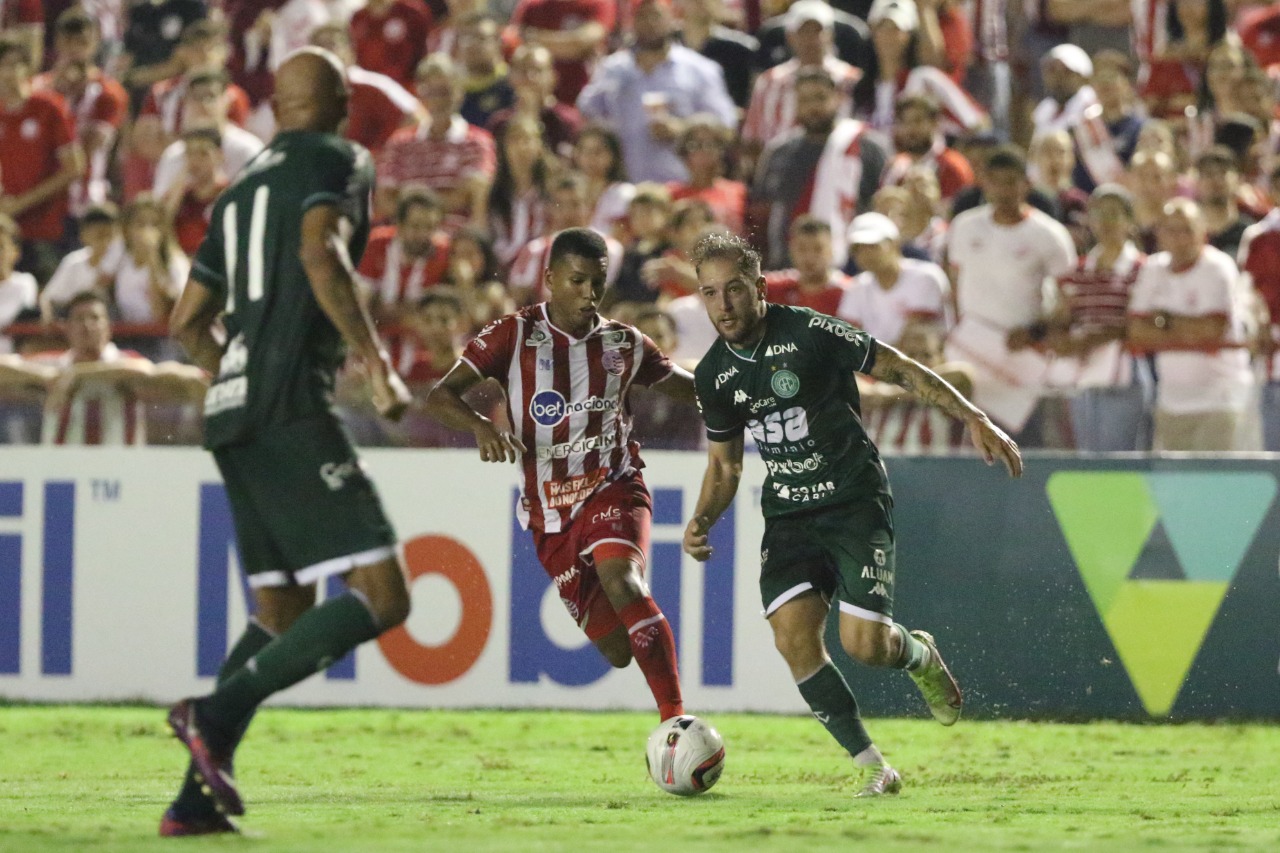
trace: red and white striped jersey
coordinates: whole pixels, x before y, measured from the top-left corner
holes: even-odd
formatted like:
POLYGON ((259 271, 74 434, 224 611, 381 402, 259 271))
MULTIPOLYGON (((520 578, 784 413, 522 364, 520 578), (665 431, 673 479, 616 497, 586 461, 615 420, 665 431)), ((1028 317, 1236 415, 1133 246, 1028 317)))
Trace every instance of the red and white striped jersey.
POLYGON ((903 400, 876 409, 866 414, 865 427, 868 435, 881 451, 905 454, 951 454, 964 447, 964 425, 937 409, 916 400, 903 400))
POLYGON ((975 38, 975 55, 985 62, 990 63, 1006 61, 1009 53, 1007 16, 1008 12, 1008 0, 964 0, 964 11, 968 14, 975 38))
MULTIPOLYGON (((795 79, 801 68, 799 60, 793 58, 761 73, 755 82, 742 130, 742 139, 764 145, 795 127, 795 79)), ((842 93, 839 117, 851 116, 853 89, 863 75, 861 70, 833 56, 826 56, 822 67, 837 83, 842 93)))
POLYGON ((469 343, 461 358, 481 376, 497 379, 505 388, 510 422, 524 446, 522 496, 516 509, 522 527, 553 534, 567 529, 587 499, 600 488, 641 467, 637 444, 630 439, 631 419, 625 398, 631 384, 652 385, 669 376, 674 366, 648 337, 629 325, 603 318, 580 340, 552 325, 544 302, 494 321, 469 343))
MULTIPOLYGON (((56 445, 89 445, 140 446, 145 444, 145 413, 142 403, 135 394, 121 390, 116 383, 86 379, 59 409, 46 409, 42 430, 42 443, 56 445)), ((112 343, 103 350, 101 361, 108 363, 126 358, 141 358, 138 353, 120 350, 112 343)), ((53 358, 51 364, 68 369, 73 363, 72 353, 68 351, 53 358)))

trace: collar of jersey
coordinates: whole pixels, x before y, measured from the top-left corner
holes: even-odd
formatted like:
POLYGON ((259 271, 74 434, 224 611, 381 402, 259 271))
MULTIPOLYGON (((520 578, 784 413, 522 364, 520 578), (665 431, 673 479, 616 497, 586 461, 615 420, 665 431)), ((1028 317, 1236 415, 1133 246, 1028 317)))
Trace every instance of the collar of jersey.
POLYGON ((548 326, 567 338, 573 343, 577 343, 585 340, 600 330, 605 320, 597 313, 597 317, 595 325, 581 338, 577 338, 555 325, 550 319, 546 301, 540 304, 541 312, 548 326))
POLYGON ((752 349, 749 357, 741 353, 731 344, 723 339, 721 339, 729 352, 736 357, 742 360, 754 363, 756 362, 756 355, 767 334, 767 330, 765 335, 761 338, 752 349))

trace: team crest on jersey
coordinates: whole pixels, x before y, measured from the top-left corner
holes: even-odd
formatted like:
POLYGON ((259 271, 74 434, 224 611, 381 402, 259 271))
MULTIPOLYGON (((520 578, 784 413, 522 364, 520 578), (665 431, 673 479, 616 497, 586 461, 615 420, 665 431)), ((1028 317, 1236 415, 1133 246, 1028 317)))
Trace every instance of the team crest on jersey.
POLYGON ((604 346, 608 349, 629 349, 631 345, 628 334, 623 331, 609 331, 604 336, 604 346))
POLYGON ((625 370, 625 359, 618 350, 608 349, 603 352, 602 362, 606 371, 612 375, 617 376, 621 376, 625 370))
POLYGON ((780 398, 791 398, 800 390, 800 382, 796 374, 786 369, 775 372, 771 380, 771 388, 780 398))
POLYGON ((540 328, 534 328, 525 343, 526 346, 538 346, 550 342, 551 338, 549 334, 540 328))

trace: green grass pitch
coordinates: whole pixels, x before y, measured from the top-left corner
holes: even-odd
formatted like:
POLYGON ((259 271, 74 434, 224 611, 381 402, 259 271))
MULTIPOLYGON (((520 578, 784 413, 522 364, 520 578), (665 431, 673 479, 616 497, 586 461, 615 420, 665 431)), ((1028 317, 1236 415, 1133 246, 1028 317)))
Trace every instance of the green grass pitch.
POLYGON ((965 721, 951 730, 923 720, 872 720, 870 731, 906 780, 902 796, 876 801, 856 801, 849 765, 819 725, 809 718, 707 714, 726 738, 726 772, 712 793, 686 801, 658 791, 644 771, 643 743, 656 721, 652 715, 615 713, 334 710, 264 710, 239 755, 238 773, 249 811, 242 823, 251 836, 168 840, 155 837, 159 817, 177 785, 185 754, 163 727, 163 712, 155 708, 0 706, 0 851, 52 851, 244 850, 252 853, 368 851, 626 851, 1015 850, 1280 850, 1280 728, 1261 725, 1071 725, 965 721))

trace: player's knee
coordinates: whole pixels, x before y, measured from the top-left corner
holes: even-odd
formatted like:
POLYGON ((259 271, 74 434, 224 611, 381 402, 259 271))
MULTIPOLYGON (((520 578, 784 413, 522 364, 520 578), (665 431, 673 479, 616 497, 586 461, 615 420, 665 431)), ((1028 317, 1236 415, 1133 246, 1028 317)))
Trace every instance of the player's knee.
POLYGON ((793 669, 806 670, 820 666, 825 657, 825 651, 819 637, 815 637, 810 631, 796 631, 776 630, 774 634, 775 647, 784 659, 793 669))
POLYGON ((878 667, 888 666, 893 663, 895 657, 889 632, 885 631, 866 631, 850 637, 842 636, 842 647, 853 659, 867 666, 878 667))
POLYGON ((408 592, 404 587, 399 587, 387 591, 375 605, 379 624, 385 631, 400 625, 406 621, 411 611, 411 604, 408 592))
POLYGON ((610 665, 616 668, 624 668, 628 666, 632 659, 629 636, 624 628, 619 628, 595 642, 597 648, 610 665))
POLYGON ((604 651, 604 655, 606 659, 612 667, 621 669, 629 666, 632 659, 630 648, 625 649, 612 649, 604 651))

